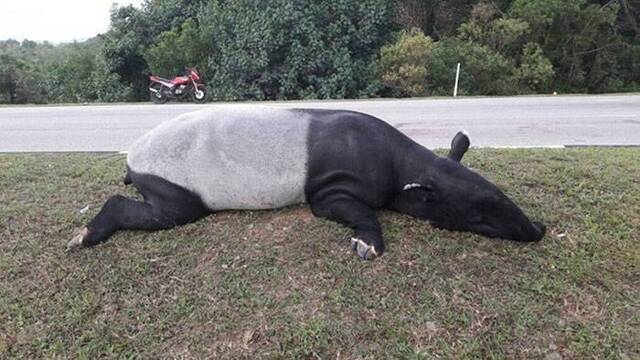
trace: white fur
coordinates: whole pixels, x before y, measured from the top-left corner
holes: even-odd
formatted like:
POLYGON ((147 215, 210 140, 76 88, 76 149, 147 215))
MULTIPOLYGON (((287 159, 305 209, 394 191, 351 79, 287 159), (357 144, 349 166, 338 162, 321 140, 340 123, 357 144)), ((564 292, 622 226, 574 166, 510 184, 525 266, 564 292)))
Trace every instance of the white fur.
POLYGON ((155 175, 181 186, 199 195, 210 210, 235 209, 262 209, 275 208, 303 202, 307 162, 307 137, 310 120, 308 115, 295 111, 257 106, 225 105, 189 113, 163 123, 136 141, 129 150, 127 159, 129 167, 135 172, 155 175))

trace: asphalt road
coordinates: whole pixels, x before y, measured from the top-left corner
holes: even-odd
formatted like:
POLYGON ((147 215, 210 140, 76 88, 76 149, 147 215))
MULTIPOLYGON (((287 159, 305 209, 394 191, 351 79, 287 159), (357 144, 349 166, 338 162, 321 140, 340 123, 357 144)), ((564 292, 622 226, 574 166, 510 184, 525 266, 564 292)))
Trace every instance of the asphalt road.
MULTIPOLYGON (((347 109, 369 113, 390 123, 420 143, 430 148, 448 147, 449 142, 456 132, 463 129, 471 134, 472 147, 549 147, 595 145, 620 146, 640 146, 640 95, 605 95, 601 96, 580 96, 430 99, 344 101, 300 102, 272 102, 259 104, 278 107, 347 109)), ((47 106, 0 107, 0 152, 27 152, 124 151, 139 136, 163 121, 187 112, 216 104, 201 105, 183 104, 133 104, 129 105, 47 106)))

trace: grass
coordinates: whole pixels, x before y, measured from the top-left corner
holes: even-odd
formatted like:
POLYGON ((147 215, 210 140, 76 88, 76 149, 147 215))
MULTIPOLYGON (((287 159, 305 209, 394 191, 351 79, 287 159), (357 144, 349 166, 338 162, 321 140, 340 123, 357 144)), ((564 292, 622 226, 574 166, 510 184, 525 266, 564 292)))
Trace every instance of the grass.
POLYGON ((0 155, 0 358, 95 357, 189 358, 198 357, 235 358, 541 358, 560 355, 566 358, 639 358, 640 350, 640 149, 527 150, 471 150, 464 162, 502 186, 533 219, 544 219, 550 231, 541 243, 527 245, 434 229, 423 222, 391 212, 380 212, 388 247, 384 256, 372 262, 360 261, 348 248, 349 229, 312 216, 305 206, 273 211, 219 213, 194 224, 168 231, 119 233, 110 241, 97 247, 66 254, 63 248, 74 232, 93 217, 110 194, 133 192, 121 184, 125 163, 121 155, 0 155), (78 212, 89 204, 89 212, 78 212))

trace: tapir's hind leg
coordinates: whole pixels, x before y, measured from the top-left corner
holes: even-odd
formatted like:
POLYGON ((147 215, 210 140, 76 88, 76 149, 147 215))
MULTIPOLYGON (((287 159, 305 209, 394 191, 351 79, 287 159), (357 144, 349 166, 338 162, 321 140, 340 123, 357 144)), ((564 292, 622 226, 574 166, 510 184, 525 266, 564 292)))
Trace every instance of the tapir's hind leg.
POLYGON ((119 195, 111 197, 104 205, 96 217, 75 237, 68 243, 68 248, 79 246, 91 246, 105 241, 118 230, 155 230, 168 229, 198 220, 210 213, 198 196, 181 187, 155 176, 129 173, 126 178, 131 181, 143 196, 144 202, 136 201, 119 195))

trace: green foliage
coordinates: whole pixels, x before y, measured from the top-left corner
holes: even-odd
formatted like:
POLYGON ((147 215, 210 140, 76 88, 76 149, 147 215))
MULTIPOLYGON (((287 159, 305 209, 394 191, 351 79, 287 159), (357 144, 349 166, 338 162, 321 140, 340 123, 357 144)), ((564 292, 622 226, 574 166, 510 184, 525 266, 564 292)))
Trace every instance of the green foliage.
POLYGON ((384 0, 334 0, 312 4, 293 0, 254 1, 250 0, 210 1, 165 0, 145 3, 141 10, 133 7, 117 8, 112 12, 112 28, 106 38, 104 53, 111 70, 136 89, 135 98, 145 98, 147 72, 156 72, 168 77, 182 72, 185 66, 196 66, 209 83, 213 98, 226 100, 245 99, 322 98, 357 97, 370 94, 373 82, 373 56, 391 34, 393 5, 384 0))
POLYGON ((427 78, 429 71, 429 63, 434 44, 432 40, 417 29, 413 29, 409 32, 402 32, 397 42, 383 47, 381 51, 380 59, 378 69, 383 85, 389 87, 392 96, 423 96, 427 94, 426 89, 427 78))
POLYGON ((610 2, 602 6, 588 3, 584 0, 515 0, 508 14, 526 21, 532 29, 526 41, 538 43, 555 68, 554 88, 565 91, 576 92, 582 91, 597 92, 607 91, 610 83, 619 79, 619 74, 616 70, 622 63, 630 61, 619 57, 624 46, 621 37, 617 32, 616 23, 620 9, 618 5, 610 2))
POLYGON ((23 61, 16 71, 16 90, 14 102, 22 104, 31 102, 40 104, 47 102, 47 96, 45 84, 46 78, 44 73, 40 71, 37 65, 24 61, 23 61))
POLYGON ((460 93, 470 95, 490 95, 547 92, 553 90, 568 92, 596 92, 638 89, 638 72, 632 60, 637 52, 638 38, 623 37, 618 32, 619 26, 633 27, 633 17, 627 16, 621 22, 620 7, 617 3, 609 2, 604 5, 590 3, 585 0, 516 0, 511 3, 504 1, 505 11, 501 11, 494 2, 479 1, 471 8, 468 20, 461 25, 456 36, 436 42, 430 60, 431 67, 428 94, 450 94, 454 80, 453 71, 457 62, 462 62, 460 93))
POLYGON ((55 45, 30 41, 0 41, 0 103, 21 103, 131 101, 148 99, 148 74, 153 73, 167 77, 181 75, 186 66, 198 68, 214 100, 337 98, 354 98, 376 96, 422 96, 451 94, 457 62, 462 64, 459 93, 466 95, 508 95, 521 93, 635 91, 640 89, 640 29, 640 13, 636 0, 609 1, 581 0, 331 0, 320 1, 281 0, 147 0, 139 6, 112 7, 110 30, 105 34, 81 43, 55 45))
POLYGON ((15 103, 16 94, 16 79, 17 59, 9 54, 0 54, 0 103, 15 103))
POLYGON ((186 67, 191 67, 204 68, 206 64, 207 54, 206 45, 202 43, 199 29, 196 23, 193 19, 189 19, 182 24, 181 29, 175 29, 163 32, 156 37, 156 45, 147 49, 144 55, 147 62, 152 73, 170 76, 183 73, 186 67))
POLYGON ((0 51, 0 104, 12 103, 19 104, 30 102, 37 103, 41 103, 46 101, 46 96, 43 86, 44 84, 43 73, 39 71, 37 65, 24 59, 19 53, 21 49, 18 46, 11 51, 0 51))
POLYGON ((111 29, 105 37, 104 44, 102 51, 104 57, 109 71, 118 75, 123 80, 124 84, 133 88, 135 99, 143 99, 146 95, 147 81, 144 76, 147 71, 147 65, 142 54, 146 44, 152 43, 155 34, 151 33, 151 28, 148 20, 145 14, 141 11, 132 6, 113 8, 111 15, 111 29))
POLYGON ((253 1, 245 0, 232 0, 224 2, 211 2, 199 19, 205 41, 210 47, 206 73, 213 96, 218 99, 277 99, 358 97, 364 94, 372 81, 373 55, 389 36, 392 16, 391 5, 385 0, 335 0, 313 3, 288 0, 253 1))
POLYGON ((128 101, 133 98, 133 89, 127 86, 122 83, 118 74, 110 72, 105 58, 98 53, 95 58, 94 69, 89 80, 92 87, 94 100, 100 102, 121 102, 128 101))
POLYGON ((65 61, 53 63, 48 67, 49 86, 49 96, 56 102, 74 102, 95 101, 93 94, 93 87, 89 80, 94 70, 95 52, 88 50, 86 45, 75 44, 62 45, 61 49, 65 54, 65 61))
MULTIPOLYGON (((396 21, 406 29, 419 28, 425 34, 437 40, 455 36, 458 27, 469 19, 473 7, 479 0, 395 0, 396 6, 396 21)), ((493 2, 500 5, 503 1, 497 0, 493 2)))
POLYGON ((640 43, 625 46, 619 57, 621 59, 618 70, 618 78, 610 82, 611 91, 638 91, 640 88, 640 61, 634 59, 640 59, 640 43), (622 61, 626 59, 628 61, 622 61))
POLYGON ((497 52, 508 52, 513 45, 517 46, 517 41, 530 32, 528 23, 518 19, 508 18, 501 18, 485 23, 473 20, 460 26, 460 31, 459 38, 485 46, 490 49, 497 52))
MULTIPOLYGON (((461 62, 461 74, 459 88, 459 93, 463 95, 502 95, 546 91, 554 74, 553 67, 538 44, 525 42, 531 31, 530 25, 522 19, 502 16, 494 6, 486 2, 479 2, 472 7, 468 21, 460 26, 457 36, 435 42, 430 48, 428 54, 424 53, 421 61, 423 72, 416 70, 412 60, 399 58, 396 67, 405 71, 414 70, 413 75, 424 76, 420 83, 429 83, 427 88, 419 88, 419 95, 447 95, 451 94, 454 81, 456 64, 461 62)), ((417 95, 414 84, 396 84, 392 95, 406 94, 417 95)), ((402 43, 398 43, 382 49, 381 63, 389 60, 383 60, 390 55, 383 53, 392 49, 399 49, 402 43)), ((381 78, 386 85, 393 78, 383 72, 381 78)))
POLYGON ((516 79, 523 88, 540 92, 547 91, 550 83, 554 75, 553 65, 551 63, 543 54, 541 47, 536 43, 527 43, 524 48, 520 66, 516 69, 515 74, 516 79))
POLYGON ((431 74, 432 94, 447 95, 452 93, 455 76, 456 63, 461 62, 461 70, 458 94, 463 95, 499 95, 511 93, 515 90, 511 74, 512 68, 511 62, 503 56, 482 45, 472 42, 453 38, 438 42, 433 52, 433 57, 431 61, 432 67, 431 74))
POLYGON ((111 71, 107 66, 105 58, 100 53, 102 43, 95 39, 81 43, 62 44, 55 47, 49 44, 39 44, 27 41, 17 45, 9 42, 0 43, 0 103, 42 103, 65 102, 69 103, 102 101, 100 102, 121 101, 130 99, 131 90, 120 82, 119 76, 111 71))

